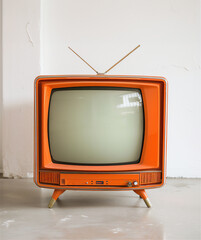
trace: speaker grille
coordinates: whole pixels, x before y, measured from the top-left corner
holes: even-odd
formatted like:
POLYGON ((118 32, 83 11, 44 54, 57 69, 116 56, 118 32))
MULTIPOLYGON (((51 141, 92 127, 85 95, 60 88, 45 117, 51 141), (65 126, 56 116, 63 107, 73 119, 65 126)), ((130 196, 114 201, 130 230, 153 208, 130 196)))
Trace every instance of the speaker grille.
POLYGON ((40 172, 40 182, 43 183, 55 184, 59 184, 60 180, 60 173, 56 172, 40 172))
POLYGON ((162 173, 160 172, 144 172, 146 173, 141 173, 140 175, 141 185, 146 184, 150 184, 161 183, 162 175, 162 173))

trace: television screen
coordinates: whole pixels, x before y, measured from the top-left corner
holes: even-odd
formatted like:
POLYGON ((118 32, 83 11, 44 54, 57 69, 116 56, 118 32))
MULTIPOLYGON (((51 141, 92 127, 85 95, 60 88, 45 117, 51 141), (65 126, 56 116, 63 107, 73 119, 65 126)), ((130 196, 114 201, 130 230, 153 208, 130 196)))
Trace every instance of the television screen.
POLYGON ((105 165, 120 164, 139 163, 142 150, 144 131, 144 114, 141 90, 132 88, 88 87, 73 87, 75 88, 57 89, 52 90, 49 108, 48 127, 48 131, 50 150, 52 161, 56 163, 76 164, 85 165, 105 165))

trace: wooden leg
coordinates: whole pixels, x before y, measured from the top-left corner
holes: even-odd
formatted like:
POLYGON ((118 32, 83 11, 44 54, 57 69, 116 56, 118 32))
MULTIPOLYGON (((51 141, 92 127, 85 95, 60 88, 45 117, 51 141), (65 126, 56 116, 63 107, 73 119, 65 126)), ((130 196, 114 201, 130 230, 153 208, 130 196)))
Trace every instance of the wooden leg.
POLYGON ((152 207, 150 206, 152 206, 150 201, 144 189, 142 190, 134 190, 134 192, 140 196, 144 201, 147 207, 150 208, 152 207))
POLYGON ((50 208, 52 208, 54 204, 60 195, 64 192, 66 191, 62 189, 55 189, 54 191, 51 199, 48 206, 50 208))

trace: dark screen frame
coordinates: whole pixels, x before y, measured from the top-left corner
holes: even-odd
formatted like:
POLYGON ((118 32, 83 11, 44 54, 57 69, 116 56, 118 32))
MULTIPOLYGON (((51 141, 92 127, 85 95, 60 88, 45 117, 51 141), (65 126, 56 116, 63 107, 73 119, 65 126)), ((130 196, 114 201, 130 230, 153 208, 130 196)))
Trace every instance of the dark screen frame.
POLYGON ((74 87, 60 88, 56 88, 51 90, 49 105, 48 110, 48 118, 47 129, 48 143, 51 159, 53 163, 68 165, 90 166, 110 166, 125 165, 138 164, 140 161, 142 154, 144 144, 145 126, 145 119, 144 104, 143 97, 141 89, 137 88, 133 88, 115 87, 104 87, 86 86, 88 87, 82 86, 84 87, 74 87), (57 91, 76 90, 114 90, 118 91, 122 90, 127 91, 131 91, 135 90, 135 89, 140 91, 142 99, 143 120, 143 134, 141 152, 138 161, 132 162, 117 163, 101 164, 76 163, 70 162, 62 162, 54 159, 52 155, 50 145, 49 126, 49 119, 50 107, 53 93, 57 91))

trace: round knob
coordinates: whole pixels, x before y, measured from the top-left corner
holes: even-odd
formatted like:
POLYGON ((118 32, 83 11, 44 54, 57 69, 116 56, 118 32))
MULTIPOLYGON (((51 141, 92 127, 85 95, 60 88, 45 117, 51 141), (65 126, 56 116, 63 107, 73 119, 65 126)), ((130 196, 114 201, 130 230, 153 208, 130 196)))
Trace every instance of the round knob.
POLYGON ((132 183, 129 181, 127 185, 128 187, 132 187, 132 183))
POLYGON ((138 185, 138 183, 139 182, 135 181, 134 180, 133 185, 137 186, 135 185, 138 185))

